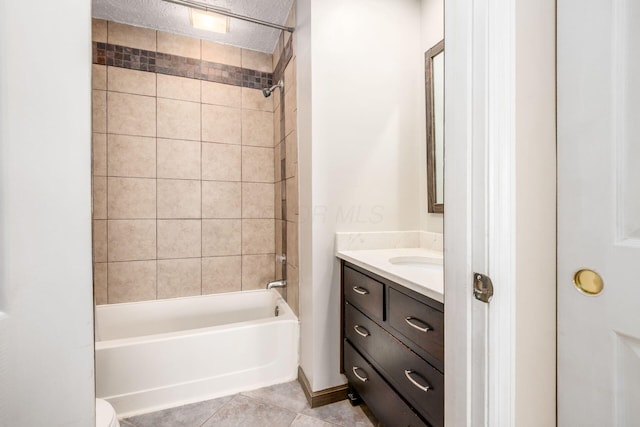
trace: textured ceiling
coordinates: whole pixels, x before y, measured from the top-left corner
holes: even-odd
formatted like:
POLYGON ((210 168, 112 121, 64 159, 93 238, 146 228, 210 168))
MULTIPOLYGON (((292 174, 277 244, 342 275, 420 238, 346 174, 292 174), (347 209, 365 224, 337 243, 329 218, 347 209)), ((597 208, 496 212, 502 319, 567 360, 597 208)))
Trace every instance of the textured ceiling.
MULTIPOLYGON (((190 26, 188 8, 158 0, 93 0, 93 17, 117 22, 169 32, 259 51, 272 53, 280 33, 279 30, 252 23, 231 18, 229 34, 219 34, 195 29, 190 26)), ((278 24, 284 24, 293 0, 197 0, 200 2, 227 9, 234 13, 278 24)))

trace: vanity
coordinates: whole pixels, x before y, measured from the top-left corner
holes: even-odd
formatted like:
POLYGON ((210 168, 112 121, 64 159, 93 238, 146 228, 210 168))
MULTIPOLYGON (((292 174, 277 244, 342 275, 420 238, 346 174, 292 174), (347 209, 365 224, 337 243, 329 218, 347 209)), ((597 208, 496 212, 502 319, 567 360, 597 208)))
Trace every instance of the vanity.
POLYGON ((341 371, 346 375, 352 394, 361 398, 384 426, 428 426, 439 427, 444 425, 444 321, 442 253, 419 248, 400 249, 338 250, 341 268, 341 371))

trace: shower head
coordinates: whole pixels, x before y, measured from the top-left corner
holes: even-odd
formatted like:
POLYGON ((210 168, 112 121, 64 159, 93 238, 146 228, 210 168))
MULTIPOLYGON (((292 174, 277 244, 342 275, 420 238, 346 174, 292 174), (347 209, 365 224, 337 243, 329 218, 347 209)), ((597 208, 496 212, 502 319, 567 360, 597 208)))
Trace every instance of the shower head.
POLYGON ((281 79, 277 84, 269 88, 264 88, 263 87, 262 92, 265 98, 270 96, 275 89, 278 88, 283 89, 283 82, 281 79))

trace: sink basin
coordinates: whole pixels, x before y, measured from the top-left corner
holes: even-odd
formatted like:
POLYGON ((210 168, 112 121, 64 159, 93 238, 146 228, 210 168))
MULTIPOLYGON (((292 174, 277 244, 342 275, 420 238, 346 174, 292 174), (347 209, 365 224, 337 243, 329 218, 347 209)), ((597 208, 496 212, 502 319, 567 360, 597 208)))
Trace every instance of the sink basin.
POLYGON ((399 256, 393 257, 388 259, 391 264, 417 268, 431 268, 437 265, 442 265, 443 262, 441 258, 424 256, 399 256))

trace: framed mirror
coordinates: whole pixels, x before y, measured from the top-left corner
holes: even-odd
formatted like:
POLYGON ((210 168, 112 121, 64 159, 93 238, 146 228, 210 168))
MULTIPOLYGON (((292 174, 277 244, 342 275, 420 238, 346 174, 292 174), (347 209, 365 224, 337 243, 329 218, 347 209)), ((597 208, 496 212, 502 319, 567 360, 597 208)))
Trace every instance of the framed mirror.
POLYGON ((442 40, 425 53, 425 80, 426 102, 426 127, 427 163, 428 213, 444 213, 444 200, 443 196, 444 184, 444 78, 444 40, 442 40))

